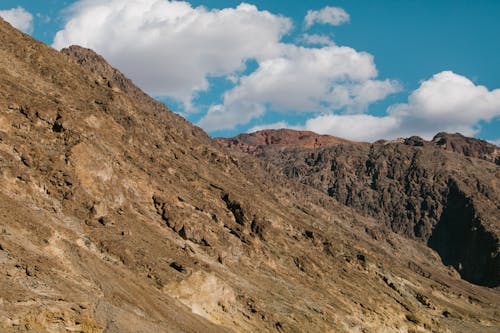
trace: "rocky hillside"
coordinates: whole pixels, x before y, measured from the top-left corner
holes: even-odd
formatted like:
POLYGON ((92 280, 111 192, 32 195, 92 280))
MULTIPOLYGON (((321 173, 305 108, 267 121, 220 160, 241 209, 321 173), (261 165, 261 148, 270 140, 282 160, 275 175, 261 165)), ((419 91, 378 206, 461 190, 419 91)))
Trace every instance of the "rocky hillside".
MULTIPOLYGON (((451 135, 440 133, 430 143, 417 137, 387 142, 378 142, 374 144, 352 143, 334 144, 326 147, 294 146, 290 147, 280 144, 264 143, 254 149, 255 155, 277 167, 284 175, 320 190, 344 204, 373 217, 396 232, 409 238, 422 241, 438 252, 446 265, 453 265, 460 273, 463 278, 477 284, 495 287, 500 284, 499 225, 499 205, 500 171, 497 165, 478 159, 464 156, 480 157, 493 163, 498 148, 483 141, 464 137, 458 134, 451 135)), ((218 139, 233 150, 241 147, 240 141, 249 142, 248 137, 260 137, 260 132, 225 140, 218 139)), ((288 130, 292 137, 297 135, 294 131, 288 130)))
MULTIPOLYGON (((216 142, 220 145, 234 150, 257 155, 269 149, 282 148, 318 148, 337 145, 342 143, 357 144, 355 142, 329 135, 322 135, 309 131, 301 131, 286 129, 277 129, 275 130, 263 130, 251 133, 247 133, 241 134, 233 138, 215 138, 216 142)), ((484 160, 500 165, 500 148, 486 141, 479 139, 466 137, 458 133, 452 134, 440 132, 430 141, 425 140, 420 137, 415 136, 393 140, 380 140, 373 143, 377 145, 383 145, 391 143, 401 143, 409 146, 426 147, 431 146, 440 148, 446 151, 454 152, 467 157, 472 157, 484 160)))
POLYGON ((439 133, 431 140, 432 144, 447 151, 452 151, 464 155, 464 156, 477 158, 489 161, 498 165, 500 165, 500 149, 494 145, 482 140, 465 137, 459 133, 453 134, 443 133, 439 133))
POLYGON ((321 192, 280 175, 274 168, 250 156, 228 152, 218 147, 207 135, 147 96, 92 51, 76 47, 60 52, 37 42, 0 20, 0 331, 5 332, 429 332, 498 332, 500 295, 497 290, 473 285, 459 278, 455 269, 442 265, 436 253, 420 243, 401 237, 371 218, 357 213, 321 192))
POLYGON ((465 137, 459 133, 452 134, 441 132, 434 136, 434 137, 431 141, 427 141, 417 136, 413 136, 408 138, 390 141, 382 140, 375 142, 375 144, 384 144, 397 142, 416 147, 431 146, 443 149, 443 150, 457 153, 464 156, 476 158, 488 161, 500 165, 500 149, 496 146, 486 141, 474 138, 465 137))

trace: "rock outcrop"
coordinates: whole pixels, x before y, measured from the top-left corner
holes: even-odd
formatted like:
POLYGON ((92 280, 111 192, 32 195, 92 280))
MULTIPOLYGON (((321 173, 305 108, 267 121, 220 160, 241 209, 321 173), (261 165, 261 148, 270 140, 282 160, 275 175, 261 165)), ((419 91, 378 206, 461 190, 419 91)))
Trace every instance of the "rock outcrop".
POLYGON ((440 132, 431 141, 432 144, 445 150, 455 152, 464 155, 464 156, 477 158, 489 161, 498 165, 500 165, 500 149, 494 145, 483 140, 466 137, 458 133, 451 134, 440 132))

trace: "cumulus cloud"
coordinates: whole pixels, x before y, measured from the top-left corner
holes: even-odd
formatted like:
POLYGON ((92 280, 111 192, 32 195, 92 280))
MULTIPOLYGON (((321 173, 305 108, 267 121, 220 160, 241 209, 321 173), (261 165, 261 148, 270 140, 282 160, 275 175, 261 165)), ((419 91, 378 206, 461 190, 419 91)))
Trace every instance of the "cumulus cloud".
MULTIPOLYGON (((261 61, 258 68, 250 74, 241 78, 238 85, 224 94, 223 104, 217 106, 217 118, 226 116, 229 120, 219 124, 219 129, 230 129, 238 125, 248 123, 248 110, 265 108, 283 112, 312 112, 316 113, 345 108, 350 111, 360 112, 365 110, 367 105, 378 100, 384 99, 387 95, 400 90, 398 82, 388 80, 384 81, 373 80, 377 75, 377 70, 371 55, 364 52, 360 52, 348 47, 331 46, 319 48, 306 48, 293 45, 282 46, 281 56, 261 61), (242 103, 246 105, 245 109, 240 107, 242 103)), ((210 131, 217 129, 208 125, 216 123, 212 120, 213 114, 209 113, 197 124, 210 131)), ((259 115, 259 112, 252 112, 253 115, 259 115)))
POLYGON ((329 134, 356 141, 373 141, 377 139, 391 137, 395 135, 398 136, 400 125, 400 120, 396 117, 378 117, 371 115, 360 114, 356 115, 324 115, 307 120, 304 129, 310 130, 322 134, 329 134))
POLYGON ((306 33, 301 35, 298 39, 298 41, 306 45, 330 46, 331 46, 335 45, 334 41, 329 37, 324 35, 314 34, 308 34, 306 33))
POLYGON ((196 124, 207 131, 214 131, 224 129, 232 129, 237 125, 242 124, 246 124, 255 118, 262 116, 266 111, 264 106, 259 104, 240 101, 240 102, 233 104, 234 109, 229 109, 222 105, 215 105, 210 107, 206 115, 196 124))
POLYGON ((500 116, 500 88, 490 91, 484 86, 476 85, 467 78, 449 71, 442 71, 423 83, 408 97, 408 103, 394 105, 389 108, 386 116, 380 117, 369 115, 340 115, 328 114, 310 119, 304 124, 303 128, 323 134, 330 134, 354 140, 365 141, 372 141, 383 138, 390 139, 405 136, 418 135, 430 140, 438 131, 459 132, 468 136, 472 136, 478 133, 480 129, 478 122, 483 121, 490 121, 496 117, 500 116))
POLYGON ((327 24, 337 26, 346 23, 350 21, 350 17, 348 13, 344 9, 337 7, 333 7, 327 6, 320 10, 309 10, 306 15, 304 21, 306 29, 310 28, 312 26, 317 23, 322 24, 327 24))
POLYGON ((269 103, 272 108, 282 110, 315 111, 320 101, 330 102, 336 109, 349 103, 349 95, 337 92, 335 83, 346 84, 353 82, 360 82, 368 80, 376 76, 377 72, 372 56, 366 53, 359 53, 348 47, 303 48, 290 45, 284 51, 282 56, 265 60, 260 63, 258 69, 249 75, 241 78, 239 85, 225 94, 224 99, 226 106, 241 101, 251 101, 259 103, 269 103))
POLYGON ((430 119, 434 122, 445 125, 452 126, 456 124, 471 126, 480 120, 490 120, 495 116, 500 115, 500 88, 490 92, 486 87, 475 84, 467 78, 449 71, 444 71, 434 75, 431 79, 421 83, 421 86, 411 94, 407 104, 396 105, 389 109, 390 114, 407 117, 411 116, 423 119, 430 119))
POLYGON ((16 28, 26 33, 33 33, 33 15, 27 11, 23 7, 19 7, 7 10, 0 10, 0 16, 6 21, 16 28))
POLYGON ((219 10, 208 10, 203 7, 193 7, 186 2, 159 0, 80 0, 68 9, 69 17, 64 29, 56 34, 53 45, 57 49, 75 44, 91 48, 102 54, 115 66, 123 71, 147 92, 156 96, 168 96, 184 102, 188 110, 193 97, 197 92, 207 90, 209 86, 208 77, 229 76, 244 70, 247 59, 263 59, 271 57, 279 51, 281 37, 292 28, 291 19, 258 10, 255 6, 243 3, 236 7, 219 10))

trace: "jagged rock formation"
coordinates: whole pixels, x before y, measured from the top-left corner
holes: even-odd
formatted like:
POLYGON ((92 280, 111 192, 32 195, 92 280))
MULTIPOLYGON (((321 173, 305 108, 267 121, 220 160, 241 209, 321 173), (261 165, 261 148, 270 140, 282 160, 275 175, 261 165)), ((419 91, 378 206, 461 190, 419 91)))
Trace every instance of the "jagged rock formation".
POLYGON ((494 145, 482 140, 465 137, 459 133, 453 134, 443 133, 439 133, 432 139, 431 143, 447 151, 453 151, 468 157, 473 157, 489 161, 498 165, 500 165, 500 149, 494 145))
POLYGON ((380 140, 374 143, 377 144, 385 144, 398 142, 406 145, 419 147, 428 146, 438 147, 446 151, 454 152, 463 155, 463 156, 476 158, 488 161, 500 165, 500 149, 494 145, 486 141, 479 139, 466 137, 458 133, 452 134, 441 132, 436 134, 431 141, 427 141, 417 136, 413 136, 408 138, 389 141, 385 140, 380 140))
POLYGON ((454 270, 441 264, 435 253, 421 244, 402 237, 318 191, 285 178, 255 158, 223 151, 207 135, 140 91, 92 51, 74 47, 60 53, 19 32, 0 20, 0 331, 5 332, 254 332, 472 332, 497 332, 500 297, 498 291, 470 284, 458 278, 454 270))
MULTIPOLYGON (((430 142, 417 137, 390 142, 378 142, 374 145, 358 143, 332 145, 328 147, 318 148, 277 145, 264 143, 254 150, 255 155, 277 166, 286 176, 318 189, 343 203, 376 218, 394 231, 407 237, 427 243, 440 254, 445 264, 454 266, 467 281, 496 288, 500 283, 499 226, 499 168, 494 164, 464 156, 477 156, 494 163, 494 146, 483 141, 440 133, 430 142), (445 147, 459 153, 454 155, 441 150, 445 147)), ((257 133, 226 140, 231 149, 237 149, 248 141, 247 136, 261 136, 257 133)), ((293 135, 294 131, 287 131, 293 135)))

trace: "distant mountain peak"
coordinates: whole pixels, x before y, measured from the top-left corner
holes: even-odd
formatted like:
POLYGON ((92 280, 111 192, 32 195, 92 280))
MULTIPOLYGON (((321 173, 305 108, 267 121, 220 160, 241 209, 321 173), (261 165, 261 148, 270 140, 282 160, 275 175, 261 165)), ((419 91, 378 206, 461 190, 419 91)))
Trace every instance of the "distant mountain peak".
POLYGON ((440 132, 434 136, 434 137, 431 141, 434 145, 448 151, 452 151, 468 157, 472 157, 482 159, 500 165, 500 149, 496 146, 484 140, 474 138, 466 137, 459 133, 449 134, 451 133, 440 132))

